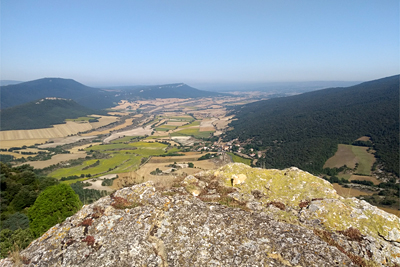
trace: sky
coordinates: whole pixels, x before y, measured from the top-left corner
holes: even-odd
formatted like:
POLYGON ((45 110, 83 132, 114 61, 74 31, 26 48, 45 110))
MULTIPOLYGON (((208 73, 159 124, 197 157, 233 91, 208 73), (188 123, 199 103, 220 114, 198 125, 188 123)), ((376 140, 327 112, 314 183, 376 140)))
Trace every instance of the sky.
POLYGON ((399 51, 399 0, 393 0, 273 0, 128 0, 124 1, 82 0, 0 0, 0 71, 0 79, 26 81, 47 77, 70 78, 90 86, 184 83, 191 85, 302 81, 366 81, 398 74, 400 58, 399 51))

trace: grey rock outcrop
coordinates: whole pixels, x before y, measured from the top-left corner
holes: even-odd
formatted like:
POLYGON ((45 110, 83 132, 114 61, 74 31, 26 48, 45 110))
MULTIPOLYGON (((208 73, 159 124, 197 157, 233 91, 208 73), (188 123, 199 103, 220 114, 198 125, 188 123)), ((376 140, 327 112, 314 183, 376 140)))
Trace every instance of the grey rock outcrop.
MULTIPOLYGON (((181 185, 165 191, 156 189, 153 184, 149 182, 122 189, 89 205, 84 206, 78 213, 50 229, 41 237, 34 241, 20 255, 25 266, 395 266, 400 263, 400 245, 397 240, 398 231, 390 229, 391 236, 367 235, 349 225, 343 230, 335 230, 331 227, 324 226, 324 219, 316 216, 321 209, 328 206, 324 201, 338 205, 339 197, 331 197, 335 194, 327 187, 326 191, 333 201, 322 199, 304 201, 301 206, 265 199, 269 196, 262 190, 245 188, 246 180, 234 187, 224 186, 226 169, 221 168, 217 173, 206 172, 184 180, 181 185)), ((353 213, 354 218, 362 217, 359 210, 373 209, 364 202, 355 207, 353 213)), ((0 266, 12 266, 11 259, 0 261, 0 266)), ((268 190, 273 190, 274 182, 260 178, 270 185, 268 190)), ((295 172, 310 179, 309 175, 299 170, 290 170, 295 172)), ((252 179, 250 174, 243 171, 240 173, 252 179)), ((230 165, 230 170, 242 165, 230 165)))

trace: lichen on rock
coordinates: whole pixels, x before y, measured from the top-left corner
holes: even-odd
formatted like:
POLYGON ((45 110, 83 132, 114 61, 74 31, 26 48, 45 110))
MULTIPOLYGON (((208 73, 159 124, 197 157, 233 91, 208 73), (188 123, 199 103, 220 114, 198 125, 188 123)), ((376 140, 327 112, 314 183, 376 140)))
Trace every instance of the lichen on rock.
MULTIPOLYGON (((393 266, 400 263, 399 218, 391 216, 363 201, 339 197, 329 183, 306 172, 293 168, 282 170, 266 170, 251 168, 242 164, 229 164, 215 171, 206 171, 183 180, 181 188, 175 187, 167 191, 158 191, 152 182, 127 187, 82 208, 79 212, 52 228, 21 252, 27 266, 361 266, 393 266), (234 174, 239 179, 240 183, 230 183, 234 174), (199 190, 198 196, 194 196, 192 188, 199 190), (117 200, 124 205, 115 205, 117 200)), ((0 266, 12 266, 12 262, 8 259, 0 261, 0 266)))

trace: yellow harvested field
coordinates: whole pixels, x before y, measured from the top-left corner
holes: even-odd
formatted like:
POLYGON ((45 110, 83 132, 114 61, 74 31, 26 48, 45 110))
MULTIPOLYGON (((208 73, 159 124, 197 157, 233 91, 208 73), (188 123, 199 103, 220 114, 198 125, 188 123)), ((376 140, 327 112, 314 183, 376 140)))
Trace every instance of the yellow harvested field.
POLYGON ((166 119, 163 119, 159 121, 155 126, 156 127, 166 122, 166 119))
POLYGON ((96 117, 97 117, 99 121, 97 122, 90 123, 90 124, 94 130, 95 129, 105 126, 114 122, 118 120, 120 118, 113 116, 105 116, 91 115, 89 116, 96 117))
POLYGON ((26 146, 31 146, 37 144, 44 144, 47 140, 48 142, 49 138, 45 138, 43 139, 29 139, 11 140, 6 140, 0 139, 0 147, 4 149, 5 148, 7 149, 13 147, 21 147, 25 145, 26 146))
POLYGON ((199 118, 216 117, 218 117, 225 116, 226 112, 226 110, 224 109, 208 109, 204 110, 195 110, 190 112, 193 113, 194 117, 199 118))
POLYGON ((4 131, 0 131, 0 141, 13 140, 38 139, 46 139, 60 137, 77 134, 78 132, 82 132, 87 131, 92 129, 92 126, 88 123, 77 123, 72 121, 68 121, 64 124, 54 125, 54 127, 50 128, 37 129, 29 130, 18 130, 4 131))
POLYGON ((332 184, 334 188, 340 196, 348 198, 349 197, 355 197, 363 195, 371 195, 374 193, 370 192, 366 192, 362 191, 352 188, 346 188, 336 183, 332 184))
POLYGON ((359 138, 358 137, 357 141, 370 141, 370 137, 366 136, 363 136, 359 138))
POLYGON ((122 101, 118 103, 118 106, 111 108, 114 110, 127 109, 129 107, 131 109, 135 109, 139 108, 140 104, 134 102, 130 102, 125 100, 122 100, 122 101))
POLYGON ((45 150, 41 150, 36 148, 25 148, 27 149, 22 149, 18 151, 25 152, 38 153, 39 151, 43 151, 45 150))
POLYGON ((365 176, 355 175, 351 175, 351 177, 347 180, 352 181, 350 180, 355 180, 370 181, 374 183, 374 185, 378 185, 380 182, 379 180, 372 176, 365 176))
POLYGON ((399 217, 400 217, 400 211, 399 209, 395 209, 382 207, 379 206, 378 208, 383 210, 387 212, 395 215, 399 217))
POLYGON ((83 153, 69 154, 59 154, 52 156, 52 158, 48 160, 42 161, 29 161, 22 164, 28 164, 35 168, 40 169, 48 167, 54 164, 57 164, 61 162, 76 159, 81 158, 85 158, 87 154, 84 151, 83 153))
POLYGON ((62 146, 67 144, 71 144, 82 140, 87 140, 95 138, 97 136, 89 136, 85 137, 77 135, 72 136, 57 138, 52 138, 48 143, 38 146, 38 147, 42 149, 45 148, 54 148, 58 146, 62 146))
POLYGON ((200 127, 200 131, 199 129, 200 132, 215 131, 215 128, 213 127, 200 127))
POLYGON ((152 181, 163 186, 170 187, 176 178, 173 178, 177 175, 185 175, 194 174, 204 170, 214 169, 218 168, 212 160, 195 161, 202 154, 198 153, 195 154, 190 154, 185 156, 177 157, 169 157, 169 160, 162 157, 156 157, 152 158, 149 162, 142 166, 138 170, 126 173, 122 173, 118 174, 119 178, 114 181, 113 188, 118 189, 130 184, 135 183, 141 183, 145 181, 152 181), (186 162, 184 163, 192 162, 196 168, 187 168, 179 169, 169 175, 152 175, 149 173, 153 171, 157 168, 163 171, 165 171, 172 168, 165 166, 174 162, 181 163, 186 162), (157 158, 154 160, 152 159, 157 158))
POLYGON ((1 151, 0 154, 3 155, 11 155, 15 157, 13 158, 20 158, 29 156, 33 156, 31 155, 23 155, 18 153, 12 152, 7 152, 1 151))
POLYGON ((149 126, 145 127, 139 127, 129 130, 121 132, 114 133, 110 135, 110 136, 103 140, 104 143, 107 143, 113 140, 126 136, 139 136, 150 135, 152 131, 152 128, 149 126))
POLYGON ((127 115, 130 113, 128 112, 108 112, 107 114, 111 115, 112 116, 122 116, 127 115))
POLYGON ((94 144, 90 143, 88 144, 83 145, 75 147, 74 147, 68 150, 71 153, 86 153, 83 151, 79 151, 79 149, 84 149, 94 144))
POLYGON ((203 127, 213 127, 213 123, 218 120, 217 118, 213 118, 211 119, 203 119, 200 124, 200 128, 203 127))
POLYGON ((133 120, 132 118, 128 119, 127 119, 124 124, 119 125, 115 127, 101 131, 96 131, 84 134, 81 135, 84 136, 89 136, 96 135, 107 134, 111 132, 112 131, 114 131, 125 128, 126 127, 131 125, 133 120))

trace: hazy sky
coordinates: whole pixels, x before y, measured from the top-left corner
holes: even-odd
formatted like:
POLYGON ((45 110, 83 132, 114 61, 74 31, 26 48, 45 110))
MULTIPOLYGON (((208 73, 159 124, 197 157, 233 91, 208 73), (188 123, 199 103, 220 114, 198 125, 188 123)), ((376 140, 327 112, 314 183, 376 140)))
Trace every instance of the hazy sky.
POLYGON ((1 0, 1 79, 26 81, 46 77, 72 78, 87 85, 123 85, 183 82, 190 84, 207 83, 331 80, 349 80, 366 81, 399 73, 399 0, 306 0, 302 1, 270 0, 131 0, 121 1, 61 0, 1 0))

